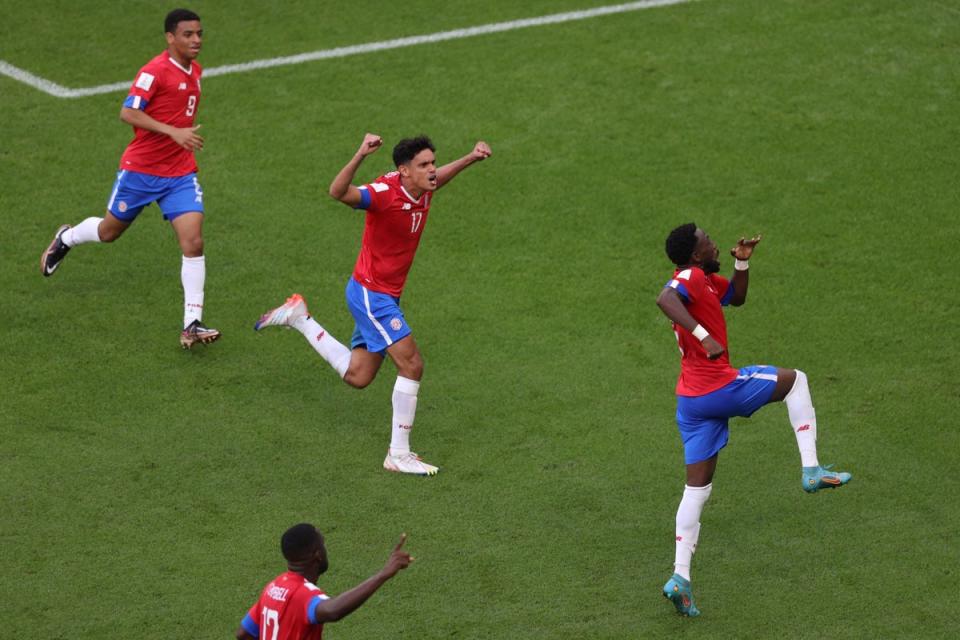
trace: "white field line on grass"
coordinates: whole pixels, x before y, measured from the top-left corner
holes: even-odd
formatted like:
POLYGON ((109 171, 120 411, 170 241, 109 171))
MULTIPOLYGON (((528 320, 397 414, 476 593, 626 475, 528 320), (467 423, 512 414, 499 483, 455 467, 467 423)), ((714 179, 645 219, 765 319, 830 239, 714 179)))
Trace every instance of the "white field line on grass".
MULTIPOLYGON (((350 46, 209 68, 204 71, 204 78, 334 58, 339 58, 378 51, 465 38, 525 28, 587 19, 602 16, 690 2, 694 0, 643 0, 627 3, 489 24, 466 28, 350 46)), ((75 98, 128 90, 132 81, 125 81, 102 85, 73 89, 58 84, 0 60, 0 73, 58 98, 75 98)))

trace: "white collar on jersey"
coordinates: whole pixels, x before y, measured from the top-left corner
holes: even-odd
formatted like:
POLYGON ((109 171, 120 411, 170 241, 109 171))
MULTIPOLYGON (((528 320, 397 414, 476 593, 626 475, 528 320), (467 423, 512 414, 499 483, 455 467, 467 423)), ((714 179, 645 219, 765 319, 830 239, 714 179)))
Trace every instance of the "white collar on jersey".
POLYGON ((193 74, 192 73, 192 62, 189 68, 185 68, 171 56, 170 56, 168 52, 168 60, 175 66, 189 75, 193 74))
POLYGON ((415 204, 420 204, 420 200, 423 198, 426 193, 422 194, 420 199, 414 198, 405 188, 402 184, 400 186, 402 191, 411 202, 415 204))

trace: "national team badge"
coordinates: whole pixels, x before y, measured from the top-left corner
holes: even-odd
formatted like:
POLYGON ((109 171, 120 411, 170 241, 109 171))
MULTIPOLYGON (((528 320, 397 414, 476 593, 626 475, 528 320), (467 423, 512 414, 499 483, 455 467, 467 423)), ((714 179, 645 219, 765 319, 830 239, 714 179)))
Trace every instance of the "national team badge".
POLYGON ((118 205, 118 210, 122 213, 127 211, 128 206, 126 202, 124 201, 120 201, 118 205))
POLYGON ((399 318, 395 317, 395 318, 391 319, 390 324, 391 328, 395 331, 399 331, 402 327, 402 322, 399 318))

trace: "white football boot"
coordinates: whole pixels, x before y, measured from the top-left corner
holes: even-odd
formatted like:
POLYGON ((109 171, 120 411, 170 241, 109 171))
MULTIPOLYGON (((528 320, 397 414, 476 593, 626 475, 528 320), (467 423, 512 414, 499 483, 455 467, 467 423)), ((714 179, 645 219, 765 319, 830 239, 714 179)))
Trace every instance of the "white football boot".
POLYGON ((438 467, 425 463, 416 453, 410 452, 394 455, 389 450, 383 465, 385 469, 394 472, 425 476, 432 476, 437 474, 439 470, 438 467))
POLYGON ((294 294, 286 300, 284 304, 263 314, 255 324, 254 329, 258 331, 263 328, 269 326, 291 326, 298 320, 307 316, 308 313, 305 301, 300 294, 294 294))

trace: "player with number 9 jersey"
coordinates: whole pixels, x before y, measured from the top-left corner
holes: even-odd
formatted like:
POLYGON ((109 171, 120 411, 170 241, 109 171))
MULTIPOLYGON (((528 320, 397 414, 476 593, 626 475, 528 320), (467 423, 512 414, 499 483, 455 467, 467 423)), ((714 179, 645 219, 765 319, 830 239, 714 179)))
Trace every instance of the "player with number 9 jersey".
POLYGON ((203 31, 198 15, 186 9, 175 9, 167 15, 164 26, 168 48, 139 69, 121 109, 120 119, 134 128, 134 137, 123 154, 103 217, 88 217, 75 226, 62 224, 41 257, 41 273, 48 277, 56 271, 72 247, 87 243, 112 242, 121 236, 145 208, 155 202, 174 230, 183 255, 180 274, 184 295, 183 329, 180 334, 180 345, 186 349, 218 340, 220 331, 201 325, 204 300, 205 264, 202 230, 204 213, 202 189, 196 175, 197 169, 194 152, 203 146, 195 121, 201 93, 200 78, 203 70, 195 60, 201 48, 203 31))
MULTIPOLYGON (((142 67, 137 75, 123 104, 125 108, 139 109, 157 121, 176 128, 193 128, 200 98, 202 67, 193 59, 186 68, 165 50, 142 67)), ((133 171, 163 177, 180 177, 198 170, 193 150, 182 147, 168 135, 144 128, 134 127, 134 139, 130 142, 121 159, 119 169, 133 171)))

